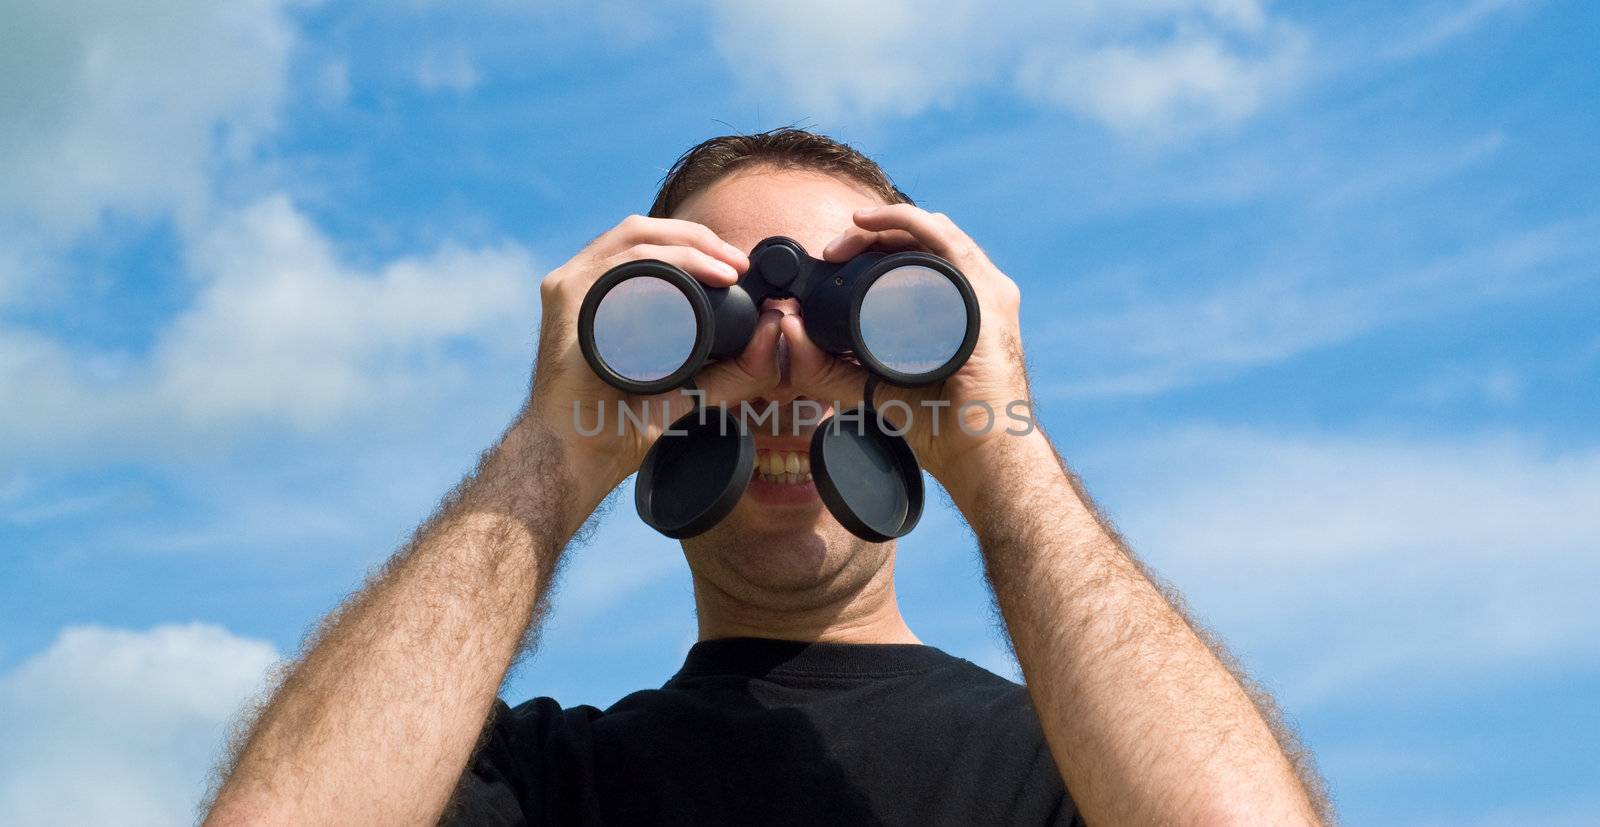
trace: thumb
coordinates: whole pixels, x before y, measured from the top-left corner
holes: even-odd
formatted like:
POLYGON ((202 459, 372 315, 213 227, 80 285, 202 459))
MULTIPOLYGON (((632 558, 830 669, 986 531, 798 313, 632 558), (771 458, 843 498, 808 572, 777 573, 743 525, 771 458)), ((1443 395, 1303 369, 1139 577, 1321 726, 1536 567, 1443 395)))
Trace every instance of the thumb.
MULTIPOLYGON (((776 356, 782 313, 776 310, 768 310, 761 314, 748 344, 736 359, 724 360, 709 364, 694 377, 703 404, 709 407, 719 405, 731 407, 769 392, 778 384, 779 378, 776 356)), ((680 393, 682 413, 687 413, 693 406, 695 397, 680 393)))
POLYGON ((863 368, 824 351, 811 340, 799 316, 787 315, 781 318, 781 331, 788 346, 790 383, 798 390, 815 401, 832 403, 841 409, 853 407, 861 403, 868 374, 863 368))

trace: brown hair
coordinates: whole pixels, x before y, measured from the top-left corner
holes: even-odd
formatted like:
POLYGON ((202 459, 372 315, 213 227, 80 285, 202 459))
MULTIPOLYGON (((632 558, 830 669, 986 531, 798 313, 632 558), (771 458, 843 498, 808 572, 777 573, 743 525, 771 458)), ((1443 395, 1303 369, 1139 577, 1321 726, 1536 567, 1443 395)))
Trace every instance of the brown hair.
POLYGON ((785 169, 805 169, 848 178, 883 198, 886 203, 915 203, 897 187, 877 163, 851 146, 826 136, 791 126, 753 134, 720 136, 703 141, 680 156, 665 176, 649 213, 650 217, 670 217, 687 198, 736 170, 761 165, 785 169))

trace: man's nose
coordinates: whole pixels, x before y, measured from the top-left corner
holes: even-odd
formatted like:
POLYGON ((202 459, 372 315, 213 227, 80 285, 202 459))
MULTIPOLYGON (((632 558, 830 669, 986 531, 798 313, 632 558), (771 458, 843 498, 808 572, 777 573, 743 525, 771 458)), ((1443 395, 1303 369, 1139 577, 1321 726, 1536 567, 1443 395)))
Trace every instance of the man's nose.
POLYGON ((799 304, 798 299, 791 297, 787 298, 769 298, 764 301, 760 310, 773 309, 778 309, 786 314, 795 315, 799 314, 799 304))

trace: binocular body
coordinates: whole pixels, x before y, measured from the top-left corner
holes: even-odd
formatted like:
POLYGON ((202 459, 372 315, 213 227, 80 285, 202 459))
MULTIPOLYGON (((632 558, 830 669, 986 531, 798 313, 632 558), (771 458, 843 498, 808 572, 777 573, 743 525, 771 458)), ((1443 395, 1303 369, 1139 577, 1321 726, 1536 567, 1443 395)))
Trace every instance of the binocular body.
MULTIPOLYGON (((980 322, 975 296, 964 275, 946 260, 926 252, 865 252, 839 264, 812 258, 792 238, 770 237, 751 250, 751 267, 730 288, 708 288, 678 267, 655 259, 625 262, 604 273, 584 298, 578 320, 579 349, 601 380, 629 394, 656 394, 686 386, 708 360, 735 358, 749 344, 764 302, 773 298, 796 298, 807 334, 822 350, 858 361, 877 381, 911 387, 935 384, 961 368, 975 347, 980 322)), ((884 427, 864 387, 865 404, 823 420, 812 433, 809 456, 812 477, 824 506, 852 533, 875 543, 907 534, 919 520, 923 502, 922 471, 903 436, 884 427)), ((667 536, 682 539, 704 532, 732 511, 752 479, 757 454, 754 437, 725 410, 697 408, 674 423, 650 448, 635 483, 635 505, 644 522, 667 536)))
POLYGON ((976 344, 978 309, 970 284, 954 266, 938 256, 918 251, 889 253, 870 251, 838 264, 809 257, 796 241, 774 236, 759 243, 750 254, 751 266, 735 285, 725 288, 707 287, 674 265, 654 260, 629 261, 606 272, 587 293, 579 314, 579 348, 596 374, 615 387, 630 393, 653 394, 684 386, 709 359, 735 358, 751 340, 763 303, 770 298, 796 298, 808 336, 827 353, 852 356, 878 378, 897 385, 918 386, 940 382, 963 364, 976 344))

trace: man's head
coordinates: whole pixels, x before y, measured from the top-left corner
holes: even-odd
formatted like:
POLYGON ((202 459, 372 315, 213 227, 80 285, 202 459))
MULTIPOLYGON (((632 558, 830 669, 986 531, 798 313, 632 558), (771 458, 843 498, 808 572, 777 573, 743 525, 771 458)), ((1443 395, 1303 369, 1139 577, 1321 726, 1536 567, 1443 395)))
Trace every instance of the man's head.
MULTIPOLYGON (((713 138, 692 148, 677 161, 664 180, 650 214, 699 222, 746 252, 764 238, 781 234, 797 241, 812 256, 821 257, 825 244, 851 226, 854 210, 891 203, 912 203, 873 161, 852 148, 827 137, 796 129, 782 129, 764 133, 713 138)), ((756 478, 735 510, 712 530, 683 544, 695 575, 735 599, 773 610, 805 610, 830 605, 862 589, 872 578, 889 573, 894 544, 870 544, 847 532, 824 508, 811 482, 791 482, 780 475, 777 482, 756 478)), ((783 378, 768 398, 750 402, 758 411, 773 401, 779 414, 776 427, 757 431, 758 459, 766 463, 806 458, 812 427, 795 434, 788 417, 800 393, 788 383, 785 347, 780 343, 779 365, 783 378)), ((767 303, 787 313, 799 312, 793 299, 767 303)), ((822 417, 831 413, 827 400, 815 400, 823 404, 822 417)))

